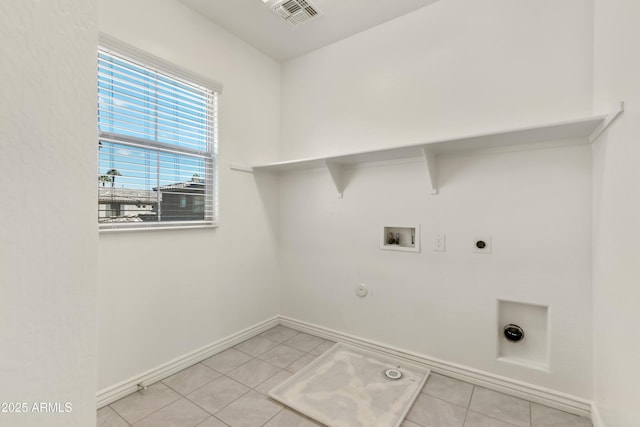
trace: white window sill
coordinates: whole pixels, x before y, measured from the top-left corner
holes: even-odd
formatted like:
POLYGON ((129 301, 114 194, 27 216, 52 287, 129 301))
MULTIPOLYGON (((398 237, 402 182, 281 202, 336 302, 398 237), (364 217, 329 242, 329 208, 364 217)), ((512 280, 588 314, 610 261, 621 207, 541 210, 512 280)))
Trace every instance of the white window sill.
POLYGON ((98 230, 100 234, 116 233, 134 231, 149 231, 172 230, 197 229, 214 229, 218 227, 217 223, 198 222, 198 223, 185 224, 179 223, 167 223, 142 226, 137 224, 128 226, 119 225, 117 226, 109 226, 99 225, 98 230))

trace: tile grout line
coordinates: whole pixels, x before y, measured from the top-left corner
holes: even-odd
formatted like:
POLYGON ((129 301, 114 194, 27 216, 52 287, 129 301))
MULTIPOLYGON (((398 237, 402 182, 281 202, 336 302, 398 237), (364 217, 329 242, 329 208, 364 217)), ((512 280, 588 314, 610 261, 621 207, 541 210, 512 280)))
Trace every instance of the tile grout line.
MULTIPOLYGON (((101 410, 105 408, 110 408, 116 415, 119 418, 128 425, 126 426, 128 427, 132 426, 131 425, 128 421, 121 416, 115 409, 110 406, 112 405, 107 405, 104 407, 99 409, 101 410)), ((95 412, 97 413, 99 410, 95 412)))
MULTIPOLYGON (((208 385, 224 376, 226 376, 227 375, 223 373, 214 369, 214 368, 209 367, 207 368, 211 369, 220 374, 219 376, 210 381, 205 384, 194 389, 188 393, 187 394, 183 394, 178 391, 174 389, 169 385, 165 383, 164 384, 164 380, 159 381, 179 394, 186 399, 190 401, 192 400, 186 396, 189 394, 191 394, 203 388, 208 385)), ((156 384, 158 383, 153 383, 156 384)))
MULTIPOLYGON (((521 398, 505 393, 494 391, 489 389, 485 389, 495 393, 503 395, 520 400, 526 402, 529 410, 529 423, 527 427, 532 427, 531 420, 531 406, 532 402, 528 400, 521 398)), ((511 422, 512 421, 508 421, 477 411, 472 411, 486 417, 514 427, 519 427, 518 425, 511 422)), ((478 387, 482 388, 484 387, 474 385, 474 394, 475 392, 475 388, 478 387)))
MULTIPOLYGON (((264 395, 265 394, 258 392, 260 391, 255 390, 255 387, 257 387, 263 383, 267 381, 279 373, 282 369, 281 370, 277 372, 273 375, 265 379, 265 380, 253 387, 248 386, 233 378, 228 376, 224 373, 223 376, 248 388, 248 390, 244 393, 221 408, 213 414, 212 414, 208 411, 206 409, 202 408, 206 412, 210 414, 215 418, 218 419, 215 415, 232 404, 248 394, 252 391, 254 391, 259 394, 264 395)), ((281 410, 285 408, 285 406, 284 405, 281 409, 281 410)), ((257 357, 253 357, 253 359, 258 359, 257 357)), ((272 399, 268 396, 265 396, 269 399, 272 399)), ((245 365, 243 364, 244 365, 239 365, 238 367, 245 365)), ((187 398, 187 400, 191 401, 191 400, 187 398)), ((192 402, 198 406, 195 402, 192 402)), ((248 363, 252 360, 249 361, 245 363, 248 363)), ((275 367, 275 365, 270 365, 275 367)), ((267 362, 265 361, 265 363, 269 363, 267 362)), ((225 425, 227 425, 226 422, 225 425)), ((280 412, 279 410, 278 413, 280 412)))
MULTIPOLYGON (((268 349, 257 355, 253 355, 242 350, 238 348, 237 347, 242 344, 248 341, 248 340, 238 344, 235 346, 231 347, 231 348, 244 354, 250 356, 254 358, 258 358, 259 356, 264 354, 273 348, 276 347, 279 343, 268 338, 258 335, 258 337, 260 337, 269 341, 276 344, 277 345, 268 348, 268 349)), ((253 338, 249 338, 251 339, 255 338, 254 336, 253 338)))
MULTIPOLYGON (((291 365, 299 360, 307 354, 309 354, 309 353, 304 352, 301 350, 295 349, 292 347, 286 346, 288 347, 298 351, 302 352, 303 354, 292 362, 285 366, 286 367, 281 367, 277 366, 270 362, 260 358, 259 355, 257 358, 264 362, 277 367, 282 370, 286 370, 287 367, 291 366, 291 365)), ((266 352, 262 354, 262 355, 266 354, 266 352)), ((285 344, 280 344, 283 345, 285 344)))
POLYGON ((212 416, 215 420, 220 422, 221 423, 225 426, 231 427, 230 426, 230 425, 223 421, 219 418, 213 415, 212 416))
MULTIPOLYGON (((243 393, 235 399, 228 403, 224 406, 219 409, 214 413, 209 412, 209 411, 196 403, 187 398, 187 399, 195 405, 199 407, 216 419, 222 421, 217 417, 215 415, 230 405, 246 395, 251 391, 254 390, 250 388, 249 387, 247 391, 243 393)), ((247 386, 232 378, 228 377, 227 378, 244 386, 244 387, 248 387, 247 386)), ((229 424, 223 423, 227 426, 229 424)), ((226 378, 226 375, 222 375, 225 376, 226 378)))
POLYGON ((280 409, 280 410, 266 421, 260 426, 264 427, 267 424, 273 419, 276 417, 288 407, 284 406, 280 409))
MULTIPOLYGON (((192 393, 202 388, 225 375, 218 371, 213 368, 203 365, 204 366, 212 370, 220 375, 204 384, 194 389, 188 393, 184 394, 172 387, 168 384, 164 382, 167 379, 173 377, 173 375, 164 379, 159 381, 172 390, 184 397, 188 400, 187 395, 192 393)), ((194 364, 175 374, 175 375, 199 364, 202 362, 197 362, 199 363, 194 364)))
MULTIPOLYGON (((182 398, 186 398, 186 397, 170 388, 170 387, 163 383, 166 387, 175 392, 179 397, 175 399, 154 411, 130 424, 132 426, 137 423, 145 419, 159 411, 167 407, 176 402, 182 398)), ((136 393, 141 393, 145 390, 141 390, 136 392, 135 392, 130 395, 124 397, 123 400, 124 399, 136 393)), ((149 387, 156 384, 160 383, 163 381, 159 381, 155 383, 150 385, 149 387)), ((116 411, 119 415, 121 414, 115 410, 117 409, 113 408, 115 412, 116 411)), ((129 421, 125 419, 126 423, 127 422, 129 421)), ((123 415, 121 417, 124 419, 123 415)))
POLYGON ((465 420, 464 418, 463 427, 465 425, 469 415, 469 413, 471 410, 470 408, 476 388, 476 386, 474 385, 472 385, 472 391, 467 404, 466 407, 465 420))
POLYGON ((475 391, 475 385, 472 386, 472 391, 468 402, 466 406, 465 416, 462 425, 462 427, 464 427, 468 418, 470 410, 470 408, 471 400, 473 399, 473 395, 475 391))
POLYGON ((456 406, 459 407, 469 410, 469 402, 465 405, 460 404, 455 402, 452 402, 441 397, 422 391, 418 394, 422 394, 429 397, 437 399, 456 406))
MULTIPOLYGON (((201 409, 212 417, 219 421, 228 426, 229 425, 225 423, 214 415, 231 404, 244 396, 254 389, 244 384, 213 368, 209 367, 211 369, 221 374, 221 375, 213 380, 202 386, 195 389, 187 394, 191 394, 198 390, 202 389, 207 385, 223 377, 224 377, 241 385, 248 388, 248 390, 242 394, 214 413, 210 412, 186 396, 178 392, 183 397, 190 402, 201 409)), ((232 369, 230 372, 236 368, 244 365, 244 363, 232 369)), ((256 358, 252 356, 252 359, 246 362, 247 363, 256 358)))
POLYGON ((234 399, 212 414, 210 412, 203 408, 206 412, 210 413, 213 416, 217 418, 216 414, 224 409, 228 406, 230 405, 237 400, 242 398, 251 392, 253 389, 245 384, 241 383, 241 382, 226 375, 223 375, 232 381, 236 382, 241 385, 248 388, 248 390, 243 393, 239 396, 234 399))
POLYGON ((210 417, 206 419, 201 423, 193 427, 198 427, 204 424, 204 423, 212 418, 216 421, 221 423, 225 426, 229 427, 229 424, 226 423, 221 420, 217 417, 213 416, 215 415, 210 415, 210 417))
POLYGON ((500 422, 500 423, 505 424, 511 427, 518 427, 518 426, 510 422, 505 421, 476 411, 469 410, 468 412, 473 412, 482 416, 483 417, 500 422))

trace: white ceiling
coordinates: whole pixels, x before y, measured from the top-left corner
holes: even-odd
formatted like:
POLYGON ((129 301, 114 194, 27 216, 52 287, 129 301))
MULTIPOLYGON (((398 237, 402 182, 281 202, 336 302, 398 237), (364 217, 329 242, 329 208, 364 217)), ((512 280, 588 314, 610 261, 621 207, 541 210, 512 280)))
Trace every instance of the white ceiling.
POLYGON ((284 20, 271 11, 270 7, 261 0, 178 0, 207 17, 212 21, 278 61, 284 61, 322 47, 430 4, 437 0, 308 0, 321 12, 320 16, 295 26, 284 20))

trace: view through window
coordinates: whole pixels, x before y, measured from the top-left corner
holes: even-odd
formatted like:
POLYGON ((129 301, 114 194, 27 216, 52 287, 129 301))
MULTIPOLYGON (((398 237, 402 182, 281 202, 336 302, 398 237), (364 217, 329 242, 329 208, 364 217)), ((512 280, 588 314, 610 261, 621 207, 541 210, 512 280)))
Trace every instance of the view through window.
POLYGON ((207 225, 215 225, 216 109, 216 92, 155 69, 111 50, 98 49, 98 120, 99 134, 97 183, 98 187, 98 221, 101 229, 207 225))

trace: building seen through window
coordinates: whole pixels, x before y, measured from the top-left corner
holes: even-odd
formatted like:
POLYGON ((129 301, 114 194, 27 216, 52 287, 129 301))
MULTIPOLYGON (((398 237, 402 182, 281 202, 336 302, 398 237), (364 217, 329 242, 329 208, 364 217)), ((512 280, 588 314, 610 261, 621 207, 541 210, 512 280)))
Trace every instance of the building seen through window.
POLYGON ((98 53, 98 124, 99 128, 97 181, 98 191, 98 221, 101 228, 131 228, 178 225, 215 225, 216 127, 216 92, 139 63, 129 57, 109 49, 100 49, 98 53))

